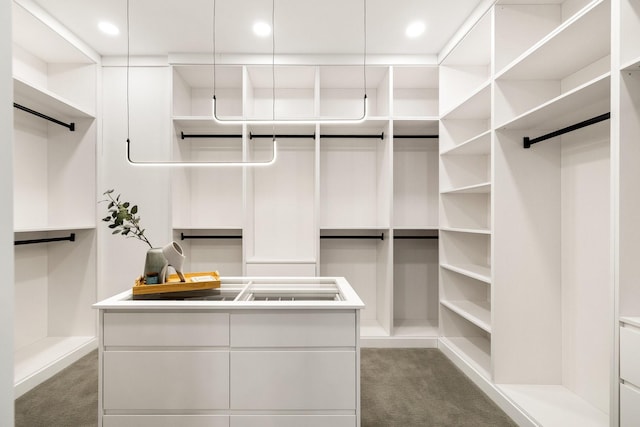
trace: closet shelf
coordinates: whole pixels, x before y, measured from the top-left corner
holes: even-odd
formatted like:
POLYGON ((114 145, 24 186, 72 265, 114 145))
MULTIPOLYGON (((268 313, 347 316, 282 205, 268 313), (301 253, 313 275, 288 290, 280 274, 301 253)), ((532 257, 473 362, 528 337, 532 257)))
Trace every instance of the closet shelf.
POLYGON ((95 118, 95 112, 89 110, 79 106, 75 103, 60 96, 49 90, 37 87, 15 76, 13 78, 14 102, 49 116, 60 116, 74 118, 86 118, 91 119, 95 118))
POLYGON ((488 338, 480 337, 440 337, 440 348, 445 352, 449 351, 459 358, 465 361, 483 377, 488 380, 491 380, 491 343, 488 338))
POLYGON ((85 230, 91 230, 97 228, 93 225, 80 225, 76 226, 58 226, 36 227, 22 227, 14 229, 14 234, 23 233, 52 232, 50 231, 59 232, 85 230))
POLYGON ((492 234, 491 230, 487 229, 477 228, 472 228, 452 227, 441 227, 441 231, 445 231, 462 233, 479 234, 483 234, 490 235, 492 234))
POLYGON ((488 130, 467 140, 451 148, 441 152, 441 155, 445 156, 446 155, 450 156, 457 155, 489 155, 491 151, 491 130, 488 130))
POLYGON ((441 191, 441 194, 458 194, 481 193, 491 193, 491 182, 485 182, 483 183, 475 184, 452 189, 446 190, 441 191))
POLYGON ((610 23, 609 8, 606 1, 599 1, 574 16, 528 50, 497 74, 496 79, 543 80, 560 80, 573 74, 599 59, 609 55, 610 49, 610 23))
POLYGON ((447 263, 441 263, 440 266, 446 269, 471 278, 490 284, 491 282, 491 271, 490 267, 488 267, 470 264, 460 264, 456 265, 447 263))
POLYGON ((490 302, 486 301, 448 300, 440 300, 441 304, 486 332, 491 334, 491 309, 490 302))
POLYGON ((561 95, 498 126, 497 129, 508 130, 552 129, 565 127, 602 112, 609 108, 610 88, 610 73, 606 73, 566 93, 561 95))
POLYGON ((634 59, 627 62, 621 66, 621 70, 626 71, 640 71, 640 57, 636 58, 634 58, 634 59))
POLYGON ((442 120, 455 119, 489 119, 491 112, 491 80, 489 79, 484 83, 467 98, 452 108, 440 116, 442 120))

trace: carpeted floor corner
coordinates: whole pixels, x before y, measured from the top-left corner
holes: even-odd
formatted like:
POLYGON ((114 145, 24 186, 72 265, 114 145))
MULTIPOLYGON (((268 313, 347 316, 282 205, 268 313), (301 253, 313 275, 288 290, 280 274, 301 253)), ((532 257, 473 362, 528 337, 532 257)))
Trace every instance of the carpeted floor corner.
MULTIPOLYGON (((485 427, 512 427, 517 425, 502 411, 437 349, 367 349, 361 349, 361 401, 362 427, 485 427)), ((15 403, 15 427, 97 427, 98 368, 97 351, 94 351, 60 373, 19 398, 15 403)))

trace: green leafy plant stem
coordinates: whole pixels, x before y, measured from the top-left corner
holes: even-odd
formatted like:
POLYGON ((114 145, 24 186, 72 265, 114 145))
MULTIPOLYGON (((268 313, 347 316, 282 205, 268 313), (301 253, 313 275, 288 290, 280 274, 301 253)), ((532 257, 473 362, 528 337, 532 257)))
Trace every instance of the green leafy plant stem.
POLYGON ((109 223, 108 227, 113 230, 112 234, 119 234, 129 238, 135 238, 147 244, 151 249, 153 247, 145 235, 145 229, 141 228, 140 223, 140 217, 138 214, 138 205, 132 205, 127 201, 120 201, 120 193, 114 198, 113 196, 114 190, 112 189, 103 193, 107 198, 100 202, 108 202, 108 216, 102 218, 102 221, 109 223))

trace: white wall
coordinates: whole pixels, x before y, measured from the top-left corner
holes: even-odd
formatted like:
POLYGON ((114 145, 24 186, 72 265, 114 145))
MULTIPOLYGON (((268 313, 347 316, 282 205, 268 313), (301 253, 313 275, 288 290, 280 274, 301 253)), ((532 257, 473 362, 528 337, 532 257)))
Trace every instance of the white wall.
MULTIPOLYGON (((126 161, 127 118, 126 103, 126 87, 127 69, 122 66, 104 66, 102 77, 103 116, 101 145, 98 149, 99 184, 97 192, 101 200, 103 191, 113 189, 122 194, 122 199, 138 205, 142 226, 147 230, 145 234, 154 246, 163 246, 171 240, 170 173, 168 168, 133 166, 126 161)), ((130 137, 132 145, 132 158, 139 160, 159 160, 168 158, 171 144, 170 123, 170 70, 168 66, 132 66, 129 73, 130 101, 130 137)), ((98 301, 131 287, 136 277, 142 274, 147 246, 144 242, 117 235, 112 235, 105 222, 99 221, 98 230, 101 250, 99 262, 100 285, 98 291, 98 301)), ((107 205, 101 203, 98 207, 98 218, 106 217, 107 205)))
POLYGON ((0 205, 0 268, 4 283, 0 300, 0 364, 0 426, 10 426, 14 425, 13 349, 14 345, 13 338, 14 273, 13 232, 13 152, 12 142, 13 116, 13 87, 11 75, 11 66, 12 62, 11 45, 12 36, 11 25, 11 8, 13 3, 9 0, 0 2, 0 140, 4 141, 0 145, 0 192, 5 202, 0 205))

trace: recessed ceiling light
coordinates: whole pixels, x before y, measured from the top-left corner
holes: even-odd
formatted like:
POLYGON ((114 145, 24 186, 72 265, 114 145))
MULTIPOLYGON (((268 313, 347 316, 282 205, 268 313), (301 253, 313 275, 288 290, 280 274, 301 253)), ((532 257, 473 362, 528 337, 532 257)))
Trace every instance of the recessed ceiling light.
POLYGON ((417 21, 412 23, 407 27, 406 32, 405 32, 407 37, 411 38, 415 38, 422 34, 425 30, 426 28, 424 23, 420 21, 417 21))
POLYGON ((98 28, 104 33, 111 36, 115 36, 119 34, 120 32, 119 28, 110 22, 102 21, 98 23, 98 28))
POLYGON ((260 21, 256 22, 253 26, 253 30, 255 34, 261 37, 265 37, 269 35, 271 33, 271 29, 270 25, 264 22, 260 21))

